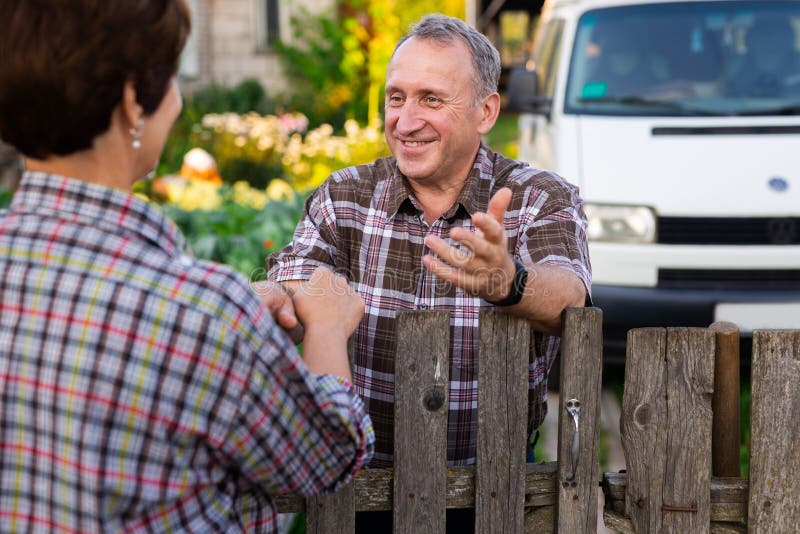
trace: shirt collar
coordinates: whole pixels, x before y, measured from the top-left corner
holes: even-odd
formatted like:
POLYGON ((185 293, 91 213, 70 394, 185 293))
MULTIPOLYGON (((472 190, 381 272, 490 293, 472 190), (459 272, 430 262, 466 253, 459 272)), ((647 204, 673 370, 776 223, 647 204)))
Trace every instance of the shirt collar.
MULTIPOLYGON (((463 206, 466 212, 471 216, 477 212, 485 212, 488 208, 493 171, 494 153, 482 142, 478 150, 473 166, 455 203, 443 216, 446 219, 452 218, 458 210, 459 206, 463 206)), ((412 191, 407 182, 407 178, 397 169, 396 160, 390 172, 391 178, 387 215, 390 218, 394 217, 405 201, 412 202, 412 191)))
POLYGON ((28 171, 24 175, 9 207, 12 212, 51 216, 78 222, 119 234, 132 234, 140 236, 171 255, 191 254, 182 233, 158 208, 131 194, 104 186, 54 174, 28 171))

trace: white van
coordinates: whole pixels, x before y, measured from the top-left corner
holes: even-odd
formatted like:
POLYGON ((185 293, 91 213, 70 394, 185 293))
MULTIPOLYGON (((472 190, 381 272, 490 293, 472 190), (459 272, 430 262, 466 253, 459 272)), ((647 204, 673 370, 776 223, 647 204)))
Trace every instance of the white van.
POLYGON ((627 329, 644 326, 705 326, 717 320, 735 321, 745 334, 756 328, 800 328, 800 1, 740 0, 692 1, 558 0, 545 2, 533 57, 525 69, 512 72, 508 86, 509 106, 520 111, 520 158, 558 173, 580 187, 588 215, 594 303, 603 309, 607 363, 622 360, 627 329))

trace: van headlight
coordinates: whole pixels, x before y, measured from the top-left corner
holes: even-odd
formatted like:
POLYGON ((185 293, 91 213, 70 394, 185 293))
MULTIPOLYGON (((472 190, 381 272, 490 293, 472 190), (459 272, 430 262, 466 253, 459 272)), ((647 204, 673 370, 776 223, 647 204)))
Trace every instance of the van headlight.
POLYGON ((603 242, 644 243, 654 243, 656 236, 656 220, 654 211, 650 208, 645 206, 632 206, 586 203, 584 208, 588 221, 587 236, 590 241, 603 242))

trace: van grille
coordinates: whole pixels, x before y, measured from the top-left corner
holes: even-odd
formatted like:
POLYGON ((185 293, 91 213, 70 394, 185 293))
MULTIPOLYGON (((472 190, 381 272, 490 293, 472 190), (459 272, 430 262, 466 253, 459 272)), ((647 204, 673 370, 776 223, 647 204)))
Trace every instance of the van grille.
POLYGON ((800 217, 766 218, 747 217, 739 218, 713 218, 659 217, 658 222, 658 242, 665 244, 701 244, 756 245, 793 245, 800 244, 800 217))
POLYGON ((783 290, 800 289, 800 270, 794 269, 781 270, 777 269, 751 270, 709 269, 659 269, 658 274, 658 287, 676 289, 718 289, 767 290, 783 290))

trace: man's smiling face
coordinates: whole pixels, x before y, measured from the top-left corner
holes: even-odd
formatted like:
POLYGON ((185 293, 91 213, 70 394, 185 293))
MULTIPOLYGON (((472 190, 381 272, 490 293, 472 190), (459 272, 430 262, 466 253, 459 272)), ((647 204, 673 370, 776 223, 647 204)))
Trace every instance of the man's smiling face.
POLYGON ((476 76, 468 47, 457 38, 450 44, 412 37, 403 43, 396 51, 387 68, 385 113, 387 142, 397 161, 399 170, 410 180, 421 185, 439 185, 454 184, 465 179, 472 165, 480 143, 483 121, 482 107, 476 104, 473 81, 476 76))

